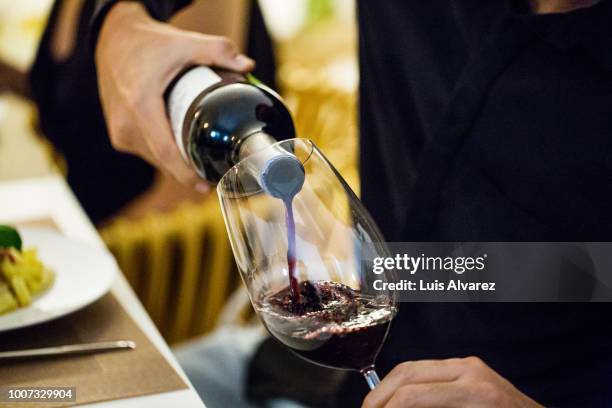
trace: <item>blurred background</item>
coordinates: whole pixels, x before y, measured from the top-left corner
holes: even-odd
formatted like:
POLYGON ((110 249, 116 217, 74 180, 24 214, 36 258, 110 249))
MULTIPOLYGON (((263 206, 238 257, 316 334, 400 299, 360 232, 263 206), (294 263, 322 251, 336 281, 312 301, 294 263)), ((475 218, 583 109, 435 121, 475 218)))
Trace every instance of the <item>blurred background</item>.
MULTIPOLYGON (((84 34, 90 0, 0 0, 0 181, 57 174, 65 177, 117 259, 125 275, 166 340, 175 343, 206 333, 220 323, 249 324, 251 308, 236 271, 215 191, 205 197, 181 186, 137 159, 114 153, 108 144, 95 89, 95 73, 84 34)), ((314 140, 358 194, 356 103, 358 78, 354 0, 260 0, 256 3, 245 0, 198 0, 175 16, 171 22, 180 27, 212 34, 229 36, 258 61, 258 76, 278 89, 292 112, 299 136, 314 140)))

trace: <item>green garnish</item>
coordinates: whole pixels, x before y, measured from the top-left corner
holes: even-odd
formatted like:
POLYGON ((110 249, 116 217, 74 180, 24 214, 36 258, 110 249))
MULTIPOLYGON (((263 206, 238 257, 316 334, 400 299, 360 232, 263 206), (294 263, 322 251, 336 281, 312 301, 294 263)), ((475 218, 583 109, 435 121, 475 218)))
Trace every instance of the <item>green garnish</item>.
POLYGON ((22 240, 17 230, 9 226, 0 225, 0 248, 14 248, 21 252, 22 249, 22 240))

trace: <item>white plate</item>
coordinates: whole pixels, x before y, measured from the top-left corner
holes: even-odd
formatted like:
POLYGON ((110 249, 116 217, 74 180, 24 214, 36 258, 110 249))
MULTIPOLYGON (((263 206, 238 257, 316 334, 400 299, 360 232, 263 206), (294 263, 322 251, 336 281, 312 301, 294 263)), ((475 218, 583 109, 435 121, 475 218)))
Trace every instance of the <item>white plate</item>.
POLYGON ((19 228, 24 248, 36 248, 40 258, 44 264, 55 272, 55 281, 49 290, 34 298, 30 306, 0 315, 0 332, 32 325, 60 317, 84 307, 99 299, 108 292, 119 269, 112 255, 105 250, 92 248, 84 244, 70 240, 56 231, 37 228, 19 228))

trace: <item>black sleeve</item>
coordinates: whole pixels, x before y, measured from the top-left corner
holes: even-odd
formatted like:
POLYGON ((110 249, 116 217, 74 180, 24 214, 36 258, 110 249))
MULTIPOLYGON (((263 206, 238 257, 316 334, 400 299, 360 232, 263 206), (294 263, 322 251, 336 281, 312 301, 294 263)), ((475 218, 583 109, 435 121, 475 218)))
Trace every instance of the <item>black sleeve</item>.
MULTIPOLYGON (((177 11, 191 3, 193 0, 128 0, 131 1, 139 1, 144 5, 152 17, 159 20, 164 21, 170 18, 177 11)), ((89 36, 89 40, 92 50, 94 49, 97 39, 98 33, 106 15, 112 6, 120 0, 95 0, 95 10, 91 20, 89 36)))
MULTIPOLYGON (((349 406, 358 406, 361 400, 355 405, 348 405, 338 399, 339 395, 338 391, 345 382, 348 375, 348 371, 336 370, 313 364, 304 360, 297 356, 270 336, 259 345, 253 357, 249 362, 246 383, 246 395, 249 401, 264 405, 268 401, 279 398, 283 398, 296 401, 308 406, 322 408, 329 408, 349 406)), ((366 383, 358 376, 358 381, 353 383, 361 385, 366 383)))

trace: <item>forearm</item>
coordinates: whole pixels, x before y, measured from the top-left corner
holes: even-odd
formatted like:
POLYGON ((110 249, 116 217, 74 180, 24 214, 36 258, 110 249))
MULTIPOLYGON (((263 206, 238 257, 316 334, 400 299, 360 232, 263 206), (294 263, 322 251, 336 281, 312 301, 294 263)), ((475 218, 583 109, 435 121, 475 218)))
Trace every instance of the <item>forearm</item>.
POLYGON ((192 0, 96 0, 96 7, 90 25, 90 42, 92 45, 92 49, 94 49, 96 44, 99 31, 106 16, 111 7, 120 1, 137 1, 145 6, 150 15, 157 20, 164 21, 168 19, 179 10, 192 2, 192 0))

